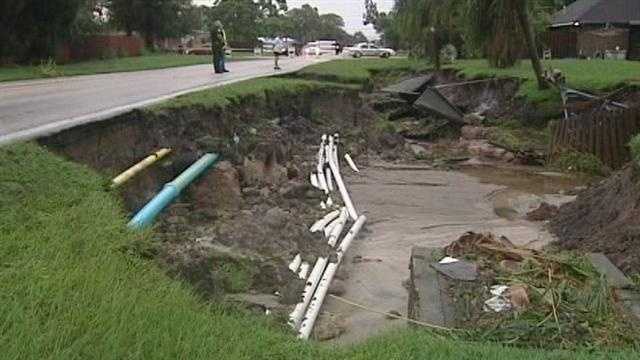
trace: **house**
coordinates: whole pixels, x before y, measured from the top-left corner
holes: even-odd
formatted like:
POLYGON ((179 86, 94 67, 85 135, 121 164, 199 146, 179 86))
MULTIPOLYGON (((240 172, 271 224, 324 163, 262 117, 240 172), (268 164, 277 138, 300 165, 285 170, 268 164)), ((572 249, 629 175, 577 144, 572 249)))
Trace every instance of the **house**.
POLYGON ((545 46, 550 49, 553 57, 590 57, 626 58, 633 60, 640 60, 640 0, 579 0, 556 13, 553 17, 550 31, 545 42, 545 46))

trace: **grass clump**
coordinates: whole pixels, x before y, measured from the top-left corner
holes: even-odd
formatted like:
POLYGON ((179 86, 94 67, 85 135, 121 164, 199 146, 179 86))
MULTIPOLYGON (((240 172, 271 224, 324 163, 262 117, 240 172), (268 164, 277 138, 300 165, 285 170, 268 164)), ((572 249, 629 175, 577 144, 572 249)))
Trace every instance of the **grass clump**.
POLYGON ((606 175, 607 171, 606 167, 598 157, 592 154, 580 152, 573 150, 567 150, 561 152, 553 162, 552 166, 564 171, 581 173, 598 176, 606 175))
POLYGON ((635 135, 631 140, 629 143, 632 158, 636 163, 640 164, 640 135, 635 135))
POLYGON ((297 79, 269 77, 247 80, 227 85, 223 87, 216 87, 184 95, 152 107, 148 110, 155 112, 166 110, 173 110, 181 108, 196 107, 200 107, 206 109, 224 107, 229 105, 251 100, 266 100, 269 94, 278 94, 284 98, 289 97, 297 96, 304 92, 334 88, 354 88, 347 85, 333 84, 320 81, 297 79))
POLYGON ((548 128, 538 128, 526 126, 520 122, 515 120, 501 120, 494 123, 494 126, 489 129, 488 137, 491 142, 497 145, 505 148, 511 151, 524 152, 531 151, 544 152, 548 146, 550 139, 550 134, 548 128))
MULTIPOLYGON (((558 59, 560 60, 543 60, 543 67, 547 69, 560 69, 566 77, 568 86, 585 91, 596 92, 609 91, 623 85, 640 84, 640 63, 635 61, 601 60, 558 59)), ((523 96, 533 103, 539 103, 550 102, 559 104, 559 96, 556 89, 538 90, 530 61, 519 61, 514 67, 502 69, 491 68, 486 60, 476 59, 478 60, 460 60, 449 67, 457 69, 468 78, 480 78, 496 76, 503 76, 516 77, 525 80, 520 89, 519 95, 523 96)))
POLYGON ((336 60, 309 66, 296 73, 296 77, 315 79, 325 81, 341 83, 358 84, 365 84, 369 82, 371 77, 380 74, 398 72, 418 72, 427 70, 430 66, 424 61, 403 58, 396 58, 392 59, 346 59, 336 60))

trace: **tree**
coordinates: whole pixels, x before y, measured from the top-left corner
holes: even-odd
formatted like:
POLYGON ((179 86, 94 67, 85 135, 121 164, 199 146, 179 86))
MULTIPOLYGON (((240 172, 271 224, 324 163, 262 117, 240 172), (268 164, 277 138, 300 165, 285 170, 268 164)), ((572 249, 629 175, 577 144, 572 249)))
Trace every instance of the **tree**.
POLYGON ((358 31, 354 33, 352 37, 352 41, 354 44, 358 43, 367 42, 369 41, 367 37, 360 31, 358 31))
POLYGON ((157 39, 182 36, 192 31, 192 27, 190 13, 192 7, 191 0, 111 0, 108 5, 113 23, 118 27, 130 34, 134 31, 140 32, 143 36, 148 47, 152 47, 157 39))
POLYGON ((548 86, 543 76, 543 71, 538 52, 532 24, 529 13, 529 5, 527 0, 516 0, 516 10, 521 27, 524 33, 531 61, 538 84, 538 89, 546 89, 548 86))
POLYGON ((55 56, 57 45, 63 40, 70 38, 80 10, 85 4, 85 0, 49 0, 45 1, 33 0, 0 1, 0 59, 12 61, 26 61, 32 59, 42 59, 55 56))

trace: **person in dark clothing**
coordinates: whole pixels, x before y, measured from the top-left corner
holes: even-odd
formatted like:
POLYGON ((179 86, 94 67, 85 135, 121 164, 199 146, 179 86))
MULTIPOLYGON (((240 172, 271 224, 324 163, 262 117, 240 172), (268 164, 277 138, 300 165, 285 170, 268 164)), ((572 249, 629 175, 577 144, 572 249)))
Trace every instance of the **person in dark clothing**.
POLYGON ((228 45, 227 43, 226 36, 222 23, 219 21, 215 21, 211 33, 211 43, 213 58, 213 64, 215 73, 219 73, 230 72, 226 69, 225 62, 225 50, 228 45))

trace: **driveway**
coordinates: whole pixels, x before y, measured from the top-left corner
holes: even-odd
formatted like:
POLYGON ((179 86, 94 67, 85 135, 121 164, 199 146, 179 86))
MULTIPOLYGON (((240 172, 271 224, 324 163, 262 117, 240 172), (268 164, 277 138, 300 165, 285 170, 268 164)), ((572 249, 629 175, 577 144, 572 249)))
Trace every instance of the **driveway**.
MULTIPOLYGON (((223 74, 213 74, 212 65, 203 65, 144 71, 95 75, 4 83, 0 83, 0 145, 16 141, 30 140, 82 124, 103 120, 129 111, 135 108, 147 106, 187 93, 249 79, 267 76, 275 74, 272 60, 256 60, 252 61, 229 62, 227 66, 231 72, 223 74)), ((282 70, 278 74, 293 72, 311 64, 328 60, 332 58, 308 59, 303 57, 281 61, 282 70)))

